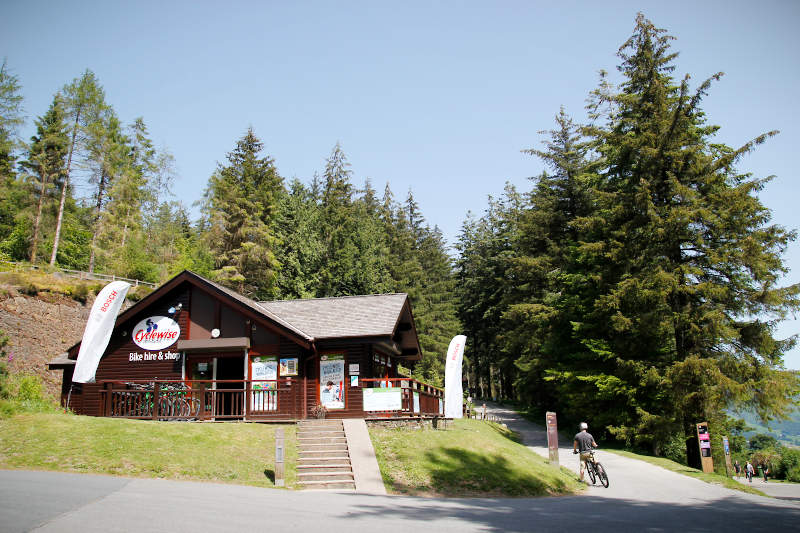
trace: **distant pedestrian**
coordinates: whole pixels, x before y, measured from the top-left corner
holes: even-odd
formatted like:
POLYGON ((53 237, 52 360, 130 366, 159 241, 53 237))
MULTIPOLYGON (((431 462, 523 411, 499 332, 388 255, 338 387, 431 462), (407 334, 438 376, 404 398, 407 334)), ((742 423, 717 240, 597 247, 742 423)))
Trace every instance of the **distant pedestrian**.
POLYGON ((768 479, 768 474, 770 473, 768 464, 765 463, 761 465, 763 478, 763 482, 767 483, 768 479))
POLYGON ((752 478, 755 471, 754 467, 753 466, 749 460, 748 460, 745 467, 746 471, 746 477, 749 482, 752 483, 752 478))
POLYGON ((736 477, 739 478, 741 473, 741 466, 738 460, 737 459, 734 463, 734 468, 736 477))

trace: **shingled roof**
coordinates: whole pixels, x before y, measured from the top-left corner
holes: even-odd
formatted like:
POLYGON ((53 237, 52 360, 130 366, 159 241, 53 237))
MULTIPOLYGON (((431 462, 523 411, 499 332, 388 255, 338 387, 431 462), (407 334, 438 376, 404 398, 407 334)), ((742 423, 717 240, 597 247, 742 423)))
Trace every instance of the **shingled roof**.
POLYGON ((385 337, 394 335, 398 323, 402 316, 407 299, 407 294, 384 294, 378 295, 257 302, 267 311, 278 316, 308 336, 318 340, 324 339, 380 336, 385 337))

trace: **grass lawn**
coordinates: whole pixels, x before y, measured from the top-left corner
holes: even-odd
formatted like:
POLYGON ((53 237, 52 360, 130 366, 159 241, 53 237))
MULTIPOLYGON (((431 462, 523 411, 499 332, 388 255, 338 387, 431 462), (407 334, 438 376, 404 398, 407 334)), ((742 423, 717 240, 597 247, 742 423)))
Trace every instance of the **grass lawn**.
MULTIPOLYGON (((275 440, 275 425, 235 423, 156 422, 56 414, 35 413, 17 415, 0 420, 0 468, 45 470, 230 483, 273 488, 275 440)), ((285 473, 287 487, 295 485, 296 458, 295 425, 282 425, 285 429, 285 473)))
POLYGON ((475 420, 462 419, 454 421, 444 430, 399 428, 395 429, 373 428, 369 430, 387 491, 395 493, 429 496, 527 497, 569 494, 579 491, 581 487, 574 477, 548 465, 545 460, 519 443, 516 434, 497 424, 475 420))
POLYGON ((705 482, 724 486, 724 487, 749 493, 764 496, 768 496, 758 490, 742 484, 735 480, 719 474, 713 473, 705 473, 701 470, 696 469, 673 461, 669 459, 638 454, 628 451, 606 448, 603 450, 630 458, 641 460, 677 473, 696 478, 705 482))

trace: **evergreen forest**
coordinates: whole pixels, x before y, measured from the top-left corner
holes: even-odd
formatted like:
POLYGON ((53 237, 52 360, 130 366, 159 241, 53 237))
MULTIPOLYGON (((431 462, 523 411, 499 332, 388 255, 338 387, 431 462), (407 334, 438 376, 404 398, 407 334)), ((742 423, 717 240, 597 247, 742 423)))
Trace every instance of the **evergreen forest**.
POLYGON ((611 439, 685 461, 696 421, 707 421, 720 432, 743 431, 744 425, 730 414, 747 410, 767 421, 790 413, 800 384, 797 374, 784 369, 783 356, 796 340, 775 338, 776 324, 800 308, 800 286, 781 286, 786 246, 796 238, 796 231, 775 225, 758 195, 771 179, 739 170, 744 157, 779 132, 754 132, 751 142, 731 148, 715 140, 718 129, 703 112, 702 102, 723 73, 713 73, 699 84, 679 73, 671 36, 640 14, 629 38, 619 47, 617 76, 601 72, 599 83, 588 95, 585 122, 576 121, 562 107, 536 147, 516 147, 547 167, 523 192, 508 184, 480 215, 468 214, 452 250, 439 229, 427 223, 411 191, 398 200, 388 185, 379 194, 368 180, 356 180, 341 145, 335 144, 320 171, 304 180, 286 180, 252 127, 232 141, 226 156, 204 185, 197 217, 169 191, 176 177, 172 154, 154 147, 143 117, 123 124, 106 98, 101 82, 89 69, 54 92, 52 104, 35 119, 36 133, 29 139, 18 138, 23 124, 23 86, 6 60, 0 70, 0 260, 108 273, 159 283, 187 268, 258 300, 408 292, 425 357, 412 370, 414 377, 439 386, 443 380, 445 351, 454 334, 467 335, 465 383, 473 397, 510 399, 538 414, 556 410, 563 425, 589 419, 596 439, 611 439))

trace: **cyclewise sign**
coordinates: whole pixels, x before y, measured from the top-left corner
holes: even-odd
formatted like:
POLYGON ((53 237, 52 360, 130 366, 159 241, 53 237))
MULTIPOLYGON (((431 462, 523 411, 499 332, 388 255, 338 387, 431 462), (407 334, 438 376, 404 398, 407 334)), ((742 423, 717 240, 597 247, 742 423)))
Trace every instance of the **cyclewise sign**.
POLYGON ((132 330, 132 339, 135 344, 144 350, 153 351, 163 350, 176 342, 180 336, 180 326, 171 318, 164 316, 152 316, 140 321, 132 330))

